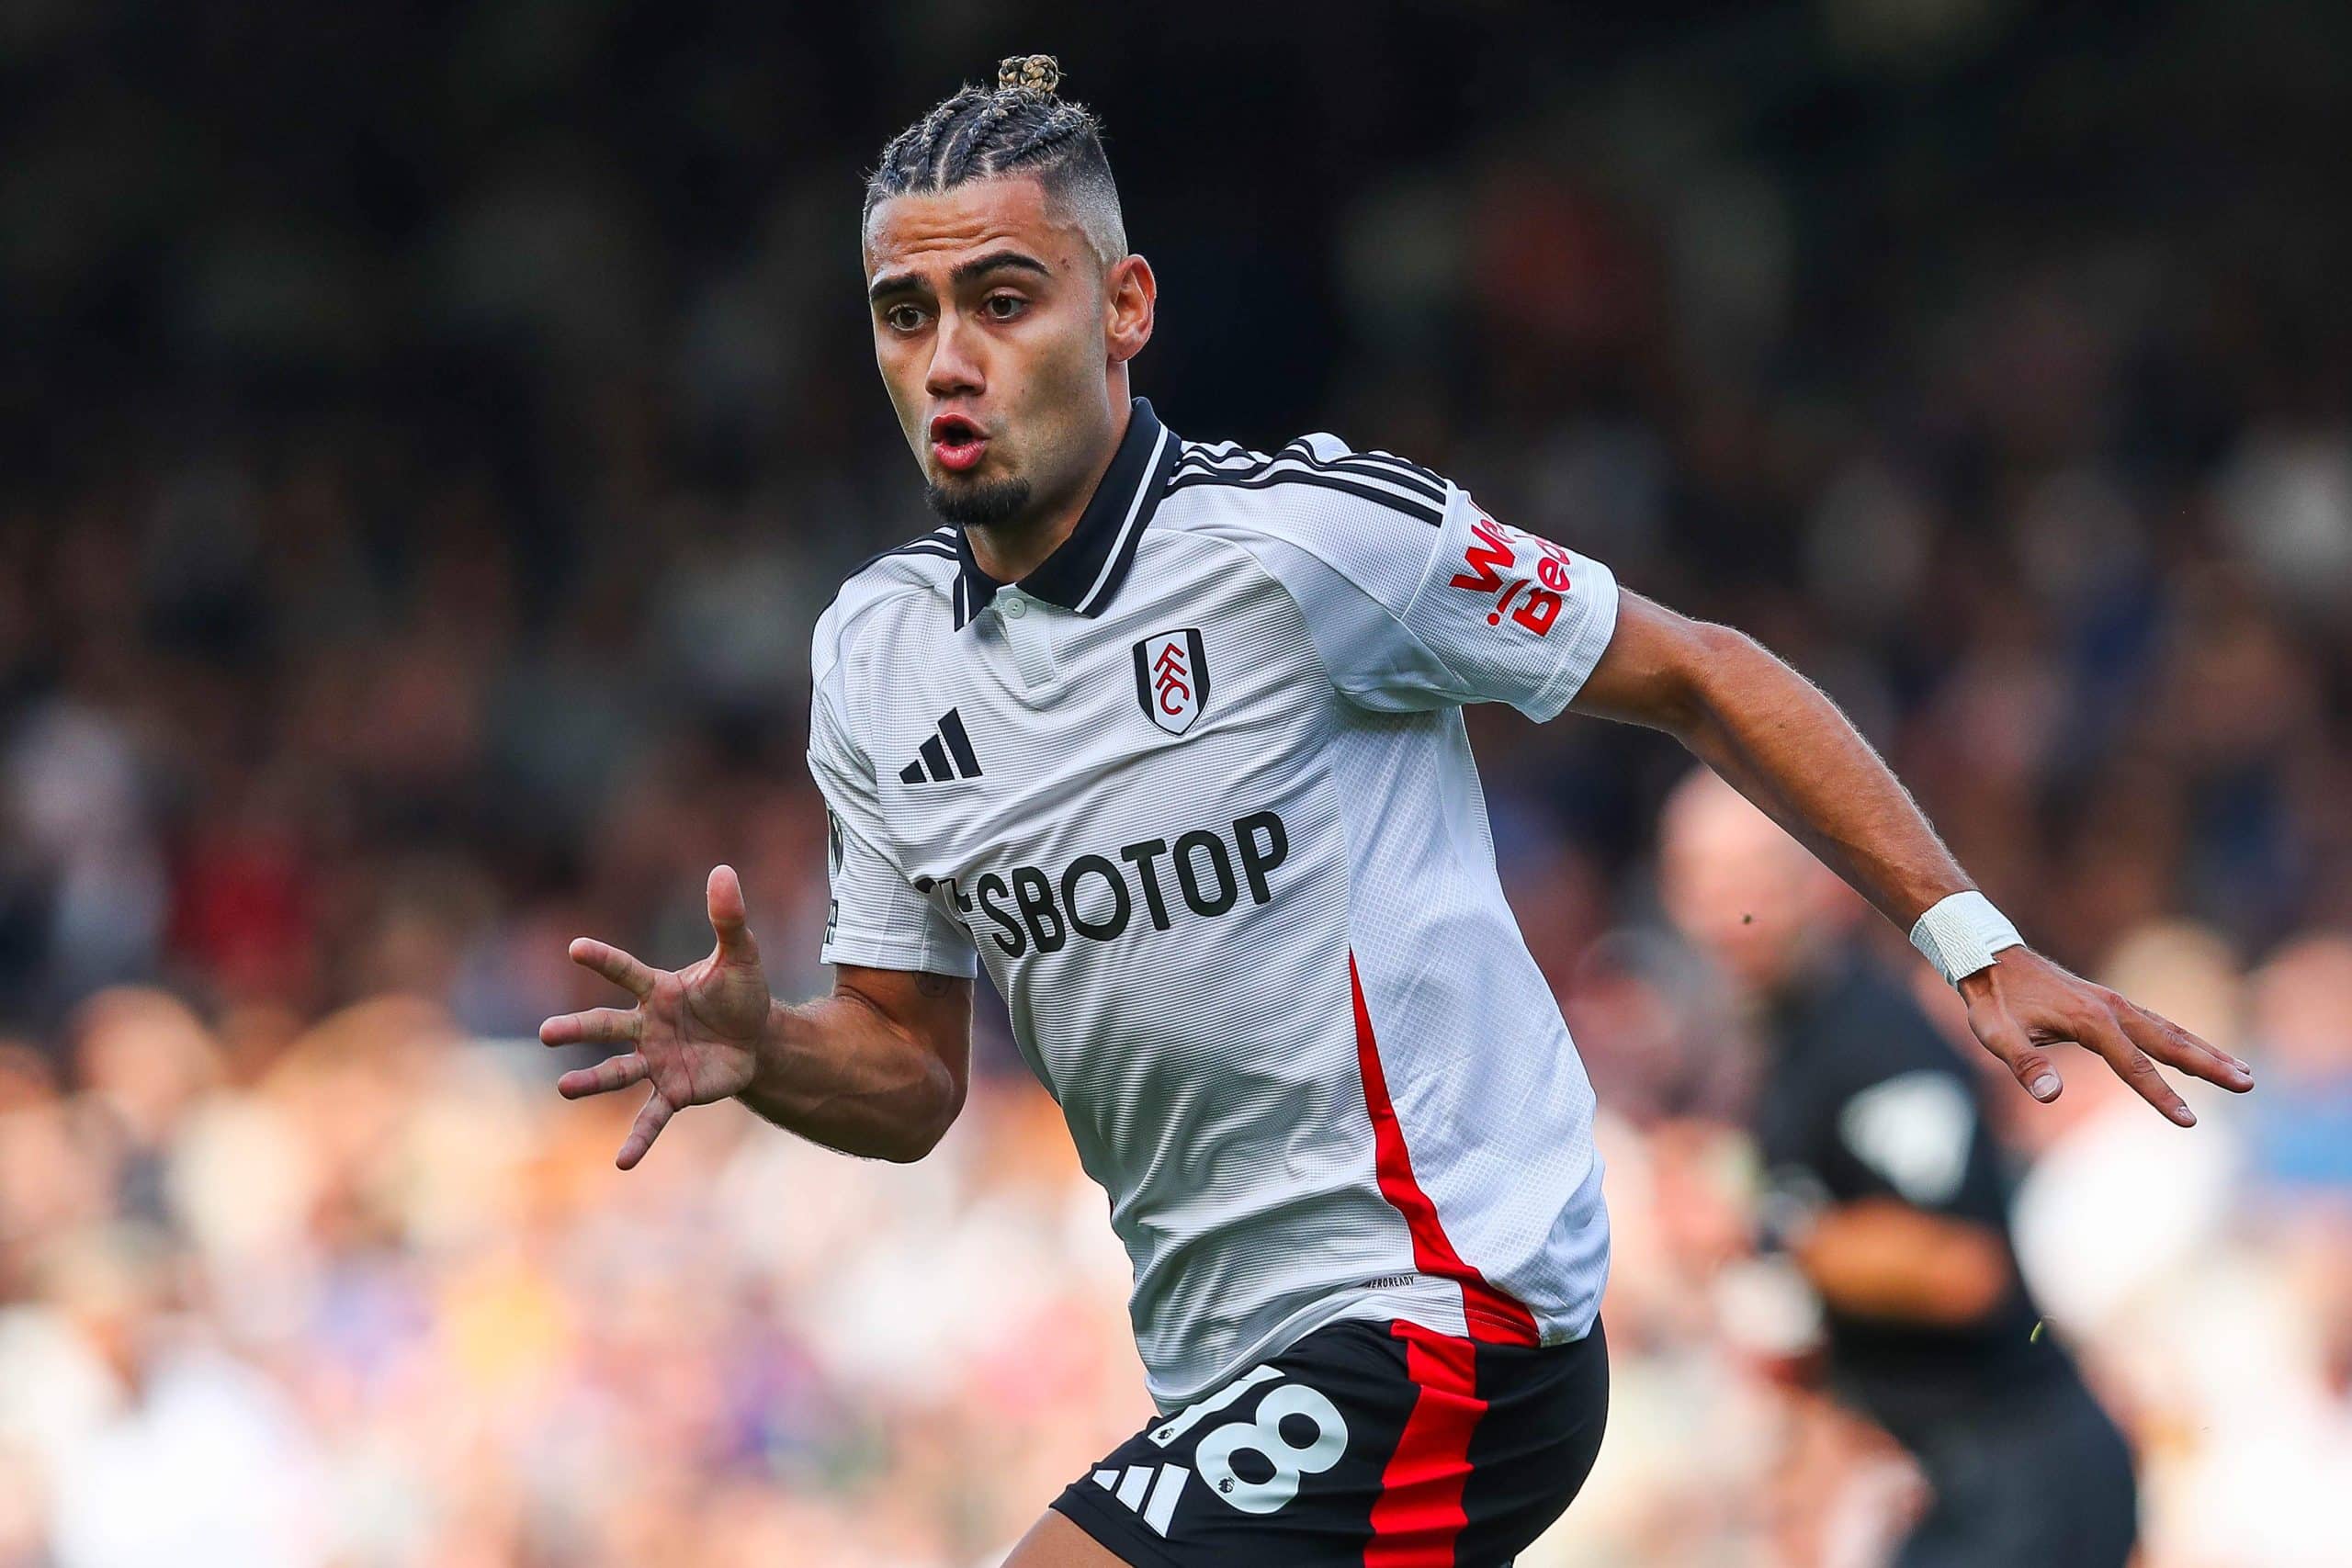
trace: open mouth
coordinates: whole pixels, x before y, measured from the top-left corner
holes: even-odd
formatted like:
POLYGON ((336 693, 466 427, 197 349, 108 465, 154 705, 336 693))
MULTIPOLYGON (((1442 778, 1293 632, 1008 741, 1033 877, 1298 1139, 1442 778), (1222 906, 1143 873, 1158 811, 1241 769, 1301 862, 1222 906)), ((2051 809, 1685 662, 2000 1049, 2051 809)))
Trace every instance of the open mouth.
POLYGON ((953 472, 965 472, 977 466, 984 455, 988 438, 973 422, 962 415, 944 414, 934 418, 928 429, 934 455, 942 467, 953 472))

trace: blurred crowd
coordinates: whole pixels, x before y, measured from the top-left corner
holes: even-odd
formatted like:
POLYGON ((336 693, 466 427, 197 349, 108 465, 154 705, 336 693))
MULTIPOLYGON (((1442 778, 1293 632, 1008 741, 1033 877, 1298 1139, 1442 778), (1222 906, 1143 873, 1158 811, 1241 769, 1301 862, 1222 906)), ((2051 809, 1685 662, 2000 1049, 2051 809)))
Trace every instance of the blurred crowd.
MULTIPOLYGON (((723 1106, 686 1115, 629 1177, 610 1168, 631 1105, 558 1101, 538 1018, 608 999, 563 954, 585 932, 674 965, 704 951, 703 873, 737 864, 781 993, 821 987, 822 811, 801 762, 808 628, 849 565, 931 525, 867 361, 854 262, 858 174, 894 127, 1012 46, 1054 48, 1108 122, 1135 242, 1160 267, 1162 323, 1136 382, 1180 434, 1266 445, 1319 427, 1440 467, 1503 518, 1609 560, 1632 589, 1749 629, 1832 692, 1912 785, 1968 868, 2037 944, 2256 1063, 2261 1089, 2181 1134, 2082 1067, 2056 1107, 2016 1106, 2023 1268, 2143 1453, 2150 1568, 2301 1568, 2345 1562, 2352 1453, 2352 211, 2335 167, 2345 18, 2322 6, 2163 5, 2035 23, 2001 6, 1702 6, 1566 38, 1503 5, 1315 33, 1258 6, 1260 92, 1164 67, 1198 44, 1177 17, 972 29, 944 7, 659 7, 350 5, 312 30, 254 6, 31 6, 0 29, 0 1549, 6 1568, 753 1564, 950 1568, 991 1562, 1058 1488, 1147 1415, 1123 1314, 1125 1265, 1056 1116, 985 1005, 973 1102, 939 1153, 910 1168, 832 1157, 723 1106)), ((1758 1064, 1747 1003, 1667 932, 1650 885, 1655 807, 1688 761, 1657 736, 1473 716, 1507 887, 1600 1087, 1614 1233, 1612 1432, 1585 1497, 1524 1565, 1872 1564, 1917 1496, 1905 1462, 1787 1376, 1797 1313, 1747 1269, 1756 1172, 1738 1119, 1758 1064)))

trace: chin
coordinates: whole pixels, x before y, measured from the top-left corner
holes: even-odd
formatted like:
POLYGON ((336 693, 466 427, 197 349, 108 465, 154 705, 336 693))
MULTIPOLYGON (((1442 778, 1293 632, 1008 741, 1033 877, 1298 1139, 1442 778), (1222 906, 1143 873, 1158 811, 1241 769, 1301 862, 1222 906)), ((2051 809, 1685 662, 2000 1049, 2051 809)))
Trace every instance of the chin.
POLYGON ((1026 511, 1030 501, 1030 486, 1024 478, 987 476, 985 458, 979 469, 967 474, 952 474, 926 482, 926 500, 932 510, 944 520, 964 526, 992 526, 1012 521, 1026 511))

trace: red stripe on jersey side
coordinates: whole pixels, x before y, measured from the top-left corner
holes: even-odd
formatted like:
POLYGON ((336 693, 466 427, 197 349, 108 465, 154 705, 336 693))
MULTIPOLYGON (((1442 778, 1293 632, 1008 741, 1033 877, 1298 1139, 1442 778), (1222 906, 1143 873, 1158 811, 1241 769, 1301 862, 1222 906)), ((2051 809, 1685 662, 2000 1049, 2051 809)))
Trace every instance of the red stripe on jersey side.
POLYGON ((1416 1181, 1403 1133, 1389 1095, 1356 962, 1350 954, 1350 974, 1361 1072, 1368 1113, 1374 1132, 1376 1177, 1382 1195, 1406 1218, 1419 1270, 1460 1281, 1464 1292, 1465 1321, 1473 1339, 1531 1346, 1540 1345, 1540 1334, 1530 1309, 1489 1284, 1479 1271, 1462 1259, 1446 1235, 1430 1199, 1416 1181))
POLYGON ((1363 1554, 1364 1568, 1453 1568, 1457 1541, 1468 1521, 1463 1495, 1472 1468, 1467 1456, 1472 1436, 1487 1405, 1476 1393, 1474 1342, 1398 1319, 1392 1323, 1392 1333, 1406 1342, 1407 1371, 1419 1389, 1396 1449, 1384 1470, 1381 1492, 1371 1508, 1372 1533, 1363 1554))

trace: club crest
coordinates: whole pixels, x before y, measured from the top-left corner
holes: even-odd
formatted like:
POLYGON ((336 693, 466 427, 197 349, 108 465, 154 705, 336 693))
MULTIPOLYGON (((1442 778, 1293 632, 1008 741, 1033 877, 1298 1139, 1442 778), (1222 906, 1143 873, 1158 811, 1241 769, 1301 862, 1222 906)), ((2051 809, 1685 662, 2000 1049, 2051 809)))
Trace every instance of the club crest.
POLYGON ((1146 716, 1169 734, 1182 735, 1192 727, 1204 707, 1210 690, 1210 677, 1205 660, 1202 633, 1195 627, 1157 633, 1134 644, 1136 698, 1146 716))

